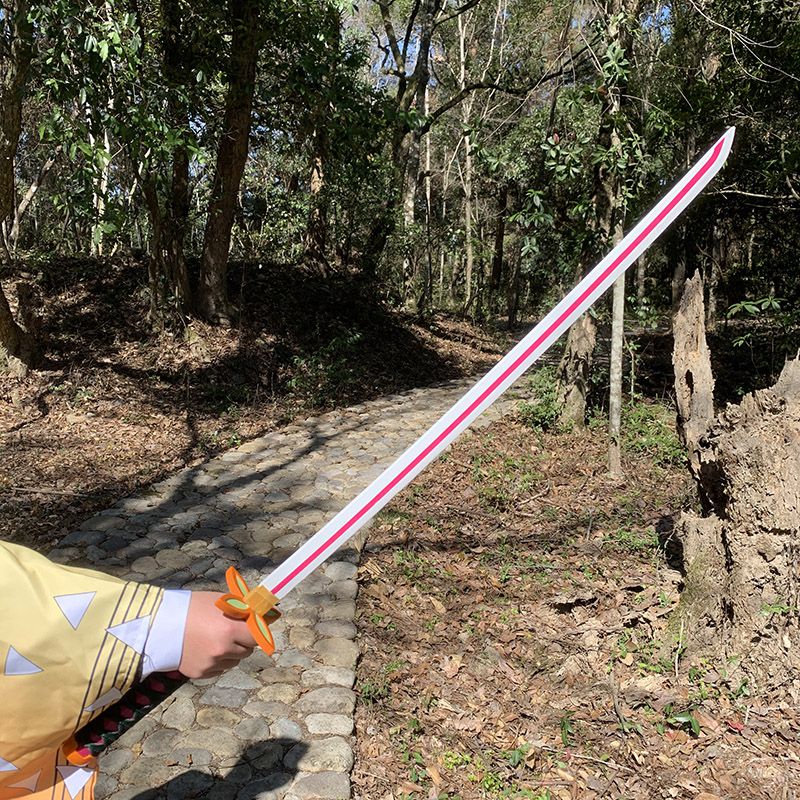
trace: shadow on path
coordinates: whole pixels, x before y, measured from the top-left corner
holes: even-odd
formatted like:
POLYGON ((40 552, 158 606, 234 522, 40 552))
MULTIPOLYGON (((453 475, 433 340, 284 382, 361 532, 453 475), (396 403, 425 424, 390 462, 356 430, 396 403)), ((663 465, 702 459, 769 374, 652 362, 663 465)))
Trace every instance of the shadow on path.
POLYGON ((198 797, 207 800, 254 800, 266 797, 281 797, 291 784, 298 772, 297 763, 308 750, 307 744, 288 740, 269 740, 249 745, 237 760, 207 768, 195 768, 175 776, 160 786, 141 790, 128 788, 108 792, 103 790, 101 779, 96 792, 97 800, 191 800, 198 797), (288 750, 290 754, 285 763, 284 756, 288 750))

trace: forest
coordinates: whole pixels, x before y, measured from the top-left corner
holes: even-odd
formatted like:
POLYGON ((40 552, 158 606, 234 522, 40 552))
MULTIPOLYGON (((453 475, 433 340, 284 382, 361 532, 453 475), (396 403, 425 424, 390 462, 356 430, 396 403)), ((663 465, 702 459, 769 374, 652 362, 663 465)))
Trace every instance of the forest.
POLYGON ((716 179, 571 331, 516 394, 513 413, 460 443, 378 518, 360 568, 356 621, 366 650, 357 672, 355 794, 356 798, 797 797, 800 768, 797 722, 800 610, 797 545, 800 481, 800 7, 795 0, 151 0, 0 0, 0 538, 122 573, 134 552, 107 553, 72 532, 112 505, 274 434, 333 419, 475 376, 494 363, 604 256, 728 128, 736 127, 733 151, 716 179), (485 735, 477 705, 462 708, 427 672, 444 650, 443 673, 466 696, 483 698, 508 725, 485 735), (514 718, 521 691, 558 695, 548 716, 514 718), (586 690, 581 676, 610 682, 611 711, 586 690), (589 654, 563 646, 561 628, 594 641, 589 654), (529 643, 535 629, 553 637, 547 659, 529 643), (416 618, 407 607, 430 595, 437 614, 416 618), (456 641, 443 626, 444 607, 462 628, 456 641), (609 624, 598 641, 589 619, 595 612, 609 624), (467 597, 487 613, 480 623, 468 614, 467 597), (497 590, 494 606, 476 586, 482 581, 497 590), (481 661, 493 635, 492 667, 481 661), (715 752, 728 759, 714 774, 715 752))
MULTIPOLYGON (((547 304, 674 180, 725 127, 738 126, 736 157, 725 176, 659 248, 639 263, 629 294, 629 316, 647 321, 676 304, 684 278, 699 268, 706 278, 709 323, 732 313, 765 315, 790 310, 796 295, 793 222, 797 209, 797 10, 792 3, 624 2, 470 2, 262 3, 244 0, 230 4, 4 3, 0 207, 3 261, 37 265, 64 255, 101 259, 126 254, 146 265, 147 316, 154 329, 196 317, 217 323, 236 319, 236 299, 228 262, 266 262, 311 271, 321 282, 355 278, 384 303, 422 315, 442 309, 480 320, 506 316, 510 322, 547 304)), ((30 367, 37 361, 35 336, 25 328, 29 285, 14 318, 7 297, 2 301, 2 343, 9 356, 30 367)))

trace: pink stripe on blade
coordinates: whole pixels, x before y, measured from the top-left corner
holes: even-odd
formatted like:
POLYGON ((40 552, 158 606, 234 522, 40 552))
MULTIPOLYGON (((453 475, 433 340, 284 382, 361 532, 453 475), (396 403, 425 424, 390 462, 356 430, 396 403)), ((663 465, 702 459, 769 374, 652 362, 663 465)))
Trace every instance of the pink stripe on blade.
POLYGON ((388 484, 374 496, 327 540, 272 589, 272 593, 277 593, 299 575, 321 555, 327 551, 405 478, 459 427, 505 380, 516 372, 527 360, 585 301, 653 231, 702 178, 717 160, 724 148, 724 135, 716 144, 710 156, 697 173, 634 240, 626 248, 569 306, 540 336, 431 443, 388 484))

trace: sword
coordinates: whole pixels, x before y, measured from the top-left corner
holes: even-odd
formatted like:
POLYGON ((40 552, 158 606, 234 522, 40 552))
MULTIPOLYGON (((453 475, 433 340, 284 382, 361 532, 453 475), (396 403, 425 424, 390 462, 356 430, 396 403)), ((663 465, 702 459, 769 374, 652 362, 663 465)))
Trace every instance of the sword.
MULTIPOLYGON (((269 626, 280 615, 276 607, 280 600, 352 537, 449 445, 529 368, 615 281, 666 229, 691 203, 719 171, 729 155, 736 130, 731 127, 659 201, 629 233, 521 340, 379 476, 316 533, 255 587, 251 589, 232 565, 225 574, 228 591, 216 603, 224 614, 244 620, 260 647, 269 655, 276 647, 269 626)), ((67 749, 70 761, 75 764, 86 764, 186 680, 180 673, 152 675, 143 683, 130 690, 109 713, 103 713, 78 732, 67 749)))

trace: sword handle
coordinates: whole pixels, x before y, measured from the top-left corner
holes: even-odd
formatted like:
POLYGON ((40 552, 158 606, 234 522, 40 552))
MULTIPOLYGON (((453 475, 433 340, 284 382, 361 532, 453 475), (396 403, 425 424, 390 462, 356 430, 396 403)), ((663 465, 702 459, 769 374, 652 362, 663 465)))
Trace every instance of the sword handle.
POLYGON ((189 680, 178 671, 164 673, 153 673, 130 689, 119 701, 88 723, 63 745, 62 749, 68 761, 75 766, 84 766, 90 763, 137 722, 189 680))

